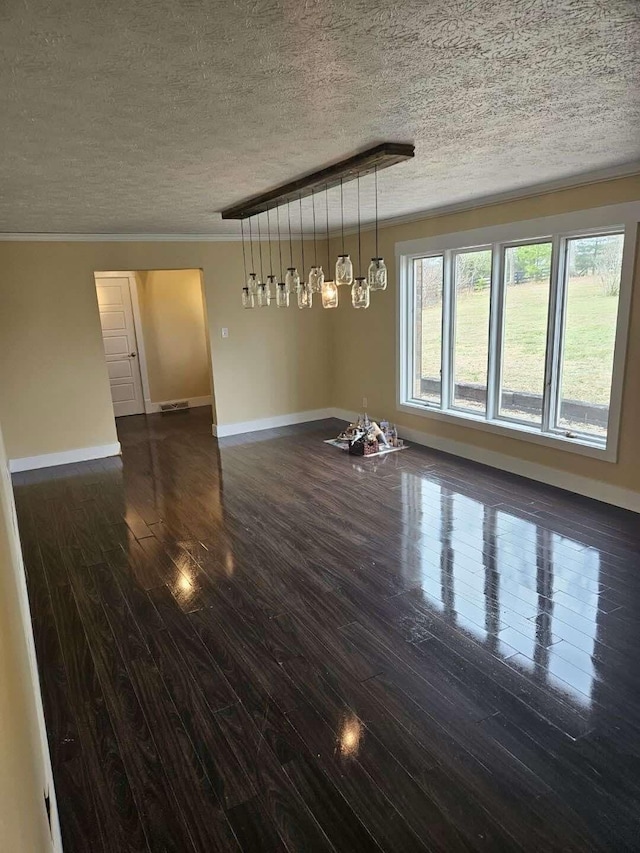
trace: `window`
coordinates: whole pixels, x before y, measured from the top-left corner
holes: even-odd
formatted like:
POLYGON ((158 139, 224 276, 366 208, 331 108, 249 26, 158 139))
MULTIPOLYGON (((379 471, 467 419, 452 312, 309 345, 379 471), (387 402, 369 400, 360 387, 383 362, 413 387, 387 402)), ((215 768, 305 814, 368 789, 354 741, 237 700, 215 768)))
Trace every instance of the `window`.
POLYGON ((565 267, 564 321, 558 382, 559 396, 556 424, 558 428, 591 433, 606 437, 615 342, 616 325, 624 238, 622 234, 611 234, 567 240, 565 267))
POLYGON ((491 268, 491 249, 456 252, 453 259, 454 281, 454 297, 453 324, 455 329, 453 355, 453 406, 459 409, 484 413, 486 409, 491 268))
POLYGON ((448 417, 496 431, 549 444, 559 441, 579 451, 614 458, 617 427, 637 213, 637 206, 627 205, 618 224, 605 222, 615 214, 616 207, 601 215, 601 225, 590 223, 598 218, 598 210, 399 244, 401 294, 400 363, 400 405, 437 417, 448 417), (582 228, 571 228, 571 220, 587 222, 582 228))
POLYGON ((426 258, 415 258, 413 264, 415 333, 414 353, 417 360, 414 372, 415 379, 413 393, 415 398, 430 403, 439 404, 441 397, 441 364, 443 285, 444 257, 442 255, 426 258))

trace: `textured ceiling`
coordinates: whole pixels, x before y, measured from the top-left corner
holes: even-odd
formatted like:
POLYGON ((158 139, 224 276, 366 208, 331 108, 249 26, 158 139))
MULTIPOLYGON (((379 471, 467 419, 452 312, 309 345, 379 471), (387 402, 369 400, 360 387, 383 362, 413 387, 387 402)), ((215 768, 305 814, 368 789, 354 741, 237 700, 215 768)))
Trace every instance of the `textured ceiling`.
MULTIPOLYGON (((640 158, 640 2, 633 0, 238 0, 4 0, 0 5, 0 232, 173 233, 235 233, 238 223, 221 222, 218 210, 383 140, 415 142, 417 158, 380 175, 380 215, 386 219, 614 166, 640 158)), ((362 185, 365 219, 372 217, 371 186, 362 185)), ((354 221, 354 186, 350 184, 345 211, 348 223, 354 221)), ((338 223, 338 196, 331 194, 331 219, 338 223)))

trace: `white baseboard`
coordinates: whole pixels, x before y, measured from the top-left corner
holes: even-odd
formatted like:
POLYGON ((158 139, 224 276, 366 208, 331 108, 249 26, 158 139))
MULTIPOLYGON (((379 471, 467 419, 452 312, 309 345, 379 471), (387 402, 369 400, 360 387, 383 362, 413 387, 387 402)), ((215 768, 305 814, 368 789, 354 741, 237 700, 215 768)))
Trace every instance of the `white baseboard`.
POLYGON ((119 441, 111 444, 82 448, 30 457, 25 457, 9 460, 9 471, 13 473, 85 461, 119 455, 122 449, 119 441))
POLYGON ((144 404, 146 414, 159 413, 162 405, 172 404, 177 402, 181 402, 186 399, 190 408, 202 407, 203 406, 212 405, 213 399, 211 395, 206 396, 186 398, 180 398, 173 400, 169 400, 157 402, 152 402, 151 400, 145 399, 144 404))
POLYGON ((213 435, 219 438, 240 434, 264 430, 334 417, 333 410, 328 408, 294 413, 249 421, 229 424, 213 424, 212 429, 213 435))
MULTIPOLYGON (((402 437, 414 443, 487 465, 494 468, 521 476, 626 509, 640 513, 640 493, 579 475, 573 474, 497 452, 400 426, 399 431, 402 437)), ((351 423, 357 417, 357 413, 342 409, 332 409, 332 416, 351 423)))

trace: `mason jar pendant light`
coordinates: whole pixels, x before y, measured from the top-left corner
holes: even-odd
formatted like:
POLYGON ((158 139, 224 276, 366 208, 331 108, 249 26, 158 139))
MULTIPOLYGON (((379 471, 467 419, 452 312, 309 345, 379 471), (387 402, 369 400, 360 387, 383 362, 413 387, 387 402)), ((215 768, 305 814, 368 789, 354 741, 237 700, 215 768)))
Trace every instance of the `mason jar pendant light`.
POLYGON ((289 307, 289 299, 290 301, 289 293, 286 288, 285 282, 278 282, 276 290, 276 306, 279 308, 285 308, 289 307))
POLYGON ((296 268, 293 264, 292 241, 291 224, 290 201, 288 204, 288 226, 290 250, 290 266, 287 270, 285 277, 285 284, 288 293, 296 293, 301 283, 300 276, 296 268))
POLYGON ((259 280, 255 271, 253 246, 252 225, 251 217, 249 217, 249 233, 251 256, 251 270, 247 282, 250 291, 254 296, 257 292, 259 280))
POLYGON ((256 303, 258 307, 269 307, 270 303, 270 292, 267 283, 264 282, 263 262, 262 253, 262 244, 260 228, 260 219, 258 214, 257 220, 258 230, 259 258, 260 258, 260 279, 258 283, 256 303))
POLYGON ((324 280, 324 273, 321 265, 318 265, 317 260, 317 247, 316 224, 315 197, 315 192, 312 196, 313 224, 314 250, 314 264, 309 274, 309 282, 312 292, 320 293, 322 291, 322 287, 324 280))
POLYGON ((375 180, 375 257, 372 258, 369 265, 367 278, 369 286, 372 291, 381 290, 386 290, 387 286, 387 269, 383 258, 379 256, 378 241, 378 195, 377 172, 377 165, 374 170, 375 180))
POLYGON ((277 221, 279 260, 279 279, 276 286, 276 306, 279 308, 289 307, 289 289, 283 277, 282 254, 282 248, 279 213, 279 208, 276 209, 277 221))
POLYGON ((367 278, 361 275, 362 270, 361 259, 361 227, 360 204, 360 176, 358 173, 357 180, 358 238, 358 275, 353 281, 351 293, 352 299, 352 304, 354 308, 368 308, 370 300, 370 292, 367 278))
POLYGON ((267 208, 267 220, 269 255, 269 275, 267 276, 266 283, 267 297, 269 302, 275 297, 276 293, 277 278, 273 272, 272 246, 270 222, 270 212, 267 208))
MULTIPOLYGON (((309 283, 301 279, 297 291, 297 300, 299 309, 311 308, 313 301, 313 292, 309 283)), ((304 238, 302 212, 302 198, 300 195, 299 200, 300 223, 301 257, 302 268, 303 272, 305 267, 304 260, 304 238)))
POLYGON ((343 192, 343 181, 341 178, 340 183, 341 217, 342 247, 342 254, 338 256, 335 269, 335 284, 339 286, 342 285, 351 285, 353 281, 353 265, 348 253, 345 253, 344 232, 344 215, 343 192))
POLYGON ((243 308, 254 308, 254 295, 251 291, 248 282, 246 260, 246 252, 244 230, 244 220, 241 219, 241 235, 242 247, 243 263, 244 279, 245 283, 242 289, 242 302, 243 308))
MULTIPOLYGON (((338 288, 335 282, 330 280, 323 280, 321 292, 322 294, 322 307, 328 309, 338 307, 338 288)), ((326 223, 327 266, 328 271, 330 268, 330 253, 328 207, 328 189, 325 185, 325 201, 326 223)))

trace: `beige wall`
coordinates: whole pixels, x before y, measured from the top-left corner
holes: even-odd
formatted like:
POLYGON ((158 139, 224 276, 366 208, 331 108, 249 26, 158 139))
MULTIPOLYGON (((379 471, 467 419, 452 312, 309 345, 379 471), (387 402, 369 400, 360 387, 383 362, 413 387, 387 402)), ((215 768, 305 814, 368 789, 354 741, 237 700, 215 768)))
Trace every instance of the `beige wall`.
POLYGON ((17 853, 42 853, 53 850, 44 803, 44 793, 48 786, 48 757, 44 756, 38 721, 41 710, 30 668, 30 636, 31 628, 26 601, 26 591, 11 488, 2 438, 0 433, 0 849, 17 853))
MULTIPOLYGON (((241 308, 242 256, 240 243, 203 242, 145 243, 76 242, 72 243, 0 242, 0 286, 4 298, 0 321, 0 415, 4 423, 8 456, 15 458, 110 443, 116 439, 102 346, 93 278, 94 270, 202 268, 218 423, 225 424, 333 406, 356 411, 366 395, 371 413, 387 415, 406 427, 629 489, 640 492, 640 456, 635 449, 640 413, 640 301, 636 270, 618 460, 615 464, 396 411, 396 292, 394 246, 399 241, 640 199, 640 177, 636 176, 380 229, 381 249, 390 267, 390 287, 385 293, 377 293, 368 312, 352 311, 346 292, 337 311, 276 309, 246 311, 241 308), (375 372, 361 354, 375 351, 375 372), (230 338, 223 340, 219 334, 222 326, 229 327, 230 338)), ((364 234, 363 256, 367 260, 373 252, 373 233, 364 234)), ((354 253, 354 237, 348 246, 354 253)))
MULTIPOLYGON (((386 292, 372 294, 371 305, 367 311, 352 310, 346 293, 341 292, 342 302, 335 313, 334 344, 338 363, 351 368, 338 370, 334 377, 334 406, 350 410, 361 410, 363 397, 367 397, 369 411, 376 416, 387 416, 401 425, 430 435, 505 454, 524 460, 640 492, 640 454, 637 449, 637 438, 640 427, 640 267, 636 261, 619 449, 619 462, 614 464, 516 439, 511 439, 446 422, 403 413, 396 409, 396 289, 395 244, 402 241, 466 230, 640 199, 640 175, 479 208, 468 211, 380 229, 380 248, 389 268, 389 286, 386 292), (361 358, 364 351, 375 352, 375 371, 361 358)), ((374 253, 373 232, 367 232, 363 237, 363 265, 374 253)), ((354 258, 357 250, 355 238, 350 236, 347 248, 354 258)), ((338 243, 332 242, 332 255, 338 251, 338 243)))
POLYGON ((208 354, 207 331, 200 273, 198 269, 179 270, 153 270, 136 272, 137 285, 151 401, 158 402, 211 395, 210 363, 208 354))
POLYGON ((241 306, 241 288, 244 277, 241 244, 217 242, 129 243, 99 242, 0 242, 0 289, 3 299, 0 315, 0 416, 3 420, 8 457, 17 458, 112 443, 117 440, 105 366, 93 273, 101 270, 202 268, 210 335, 217 423, 224 424, 326 407, 331 403, 331 357, 327 344, 330 337, 330 312, 275 309, 246 311, 241 306), (219 329, 229 327, 229 338, 222 340, 219 329))

